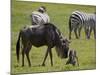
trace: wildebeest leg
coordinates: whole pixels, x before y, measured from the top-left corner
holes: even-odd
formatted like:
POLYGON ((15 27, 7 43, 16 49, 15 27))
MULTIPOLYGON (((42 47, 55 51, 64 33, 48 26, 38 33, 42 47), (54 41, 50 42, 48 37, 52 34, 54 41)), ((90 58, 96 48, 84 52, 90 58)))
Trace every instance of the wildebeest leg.
POLYGON ((29 66, 31 66, 31 63, 29 57, 29 53, 32 46, 31 42, 30 44, 29 42, 27 48, 25 52, 28 62, 29 66))
POLYGON ((49 50, 50 50, 52 49, 48 47, 47 51, 46 52, 44 60, 42 64, 42 66, 45 66, 45 61, 48 55, 49 50))
POLYGON ((76 37, 78 40, 77 29, 78 28, 75 28, 74 31, 76 37))
POLYGON ((22 52, 22 68, 24 65, 24 53, 25 47, 23 47, 22 52))
POLYGON ((49 53, 51 61, 51 66, 53 66, 52 54, 52 52, 53 51, 49 50, 49 53))

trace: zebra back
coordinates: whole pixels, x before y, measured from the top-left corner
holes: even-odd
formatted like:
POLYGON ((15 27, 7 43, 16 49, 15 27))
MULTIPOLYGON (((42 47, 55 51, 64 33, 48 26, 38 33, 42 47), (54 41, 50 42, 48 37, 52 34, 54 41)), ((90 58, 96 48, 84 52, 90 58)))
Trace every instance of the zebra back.
POLYGON ((49 17, 46 13, 42 13, 38 12, 34 11, 36 12, 32 12, 32 17, 31 15, 32 19, 32 23, 33 22, 38 25, 42 25, 46 23, 49 23, 50 22, 50 18, 49 17))

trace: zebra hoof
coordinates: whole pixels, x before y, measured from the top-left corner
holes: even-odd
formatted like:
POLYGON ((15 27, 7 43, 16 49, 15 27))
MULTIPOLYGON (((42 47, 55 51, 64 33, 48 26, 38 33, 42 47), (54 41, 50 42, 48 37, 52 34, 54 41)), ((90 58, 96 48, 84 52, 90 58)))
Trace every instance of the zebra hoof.
POLYGON ((79 39, 79 37, 76 37, 76 39, 79 39))
POLYGON ((24 67, 24 65, 21 66, 24 67))
POLYGON ((31 67, 31 65, 28 66, 31 67))
POLYGON ((42 64, 42 66, 45 66, 45 64, 42 64))
POLYGON ((69 40, 71 40, 71 37, 69 37, 69 40))

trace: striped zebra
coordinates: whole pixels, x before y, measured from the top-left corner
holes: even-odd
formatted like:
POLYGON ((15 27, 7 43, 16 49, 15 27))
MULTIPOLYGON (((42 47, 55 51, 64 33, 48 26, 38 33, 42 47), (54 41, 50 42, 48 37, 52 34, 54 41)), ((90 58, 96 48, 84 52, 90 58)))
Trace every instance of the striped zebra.
POLYGON ((84 27, 85 34, 87 39, 90 39, 91 32, 93 31, 94 33, 94 38, 96 38, 96 14, 95 13, 91 14, 93 13, 86 13, 78 11, 74 11, 71 15, 69 19, 69 39, 71 39, 71 32, 74 30, 75 35, 77 39, 81 36, 80 35, 82 27, 84 27))
POLYGON ((46 8, 43 6, 42 6, 37 10, 39 11, 36 11, 32 12, 31 17, 32 25, 42 25, 46 23, 49 23, 50 21, 50 19, 47 13, 46 12, 46 8))

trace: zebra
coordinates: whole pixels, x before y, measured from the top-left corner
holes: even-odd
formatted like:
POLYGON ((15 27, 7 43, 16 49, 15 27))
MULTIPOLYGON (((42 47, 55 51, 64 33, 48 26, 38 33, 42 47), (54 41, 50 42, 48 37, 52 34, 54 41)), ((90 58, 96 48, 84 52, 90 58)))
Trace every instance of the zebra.
POLYGON ((94 38, 96 38, 96 13, 88 13, 77 11, 75 11, 71 13, 73 14, 70 15, 69 22, 69 39, 71 39, 71 32, 74 30, 75 35, 77 39, 81 36, 80 35, 82 27, 84 27, 85 34, 87 39, 90 39, 90 36, 93 29, 94 34, 94 38), (77 33, 78 33, 78 34, 77 35, 77 33))
POLYGON ((32 25, 42 25, 46 23, 49 23, 50 21, 50 19, 47 13, 46 12, 46 8, 43 6, 41 6, 37 11, 33 11, 31 15, 31 19, 32 25))

